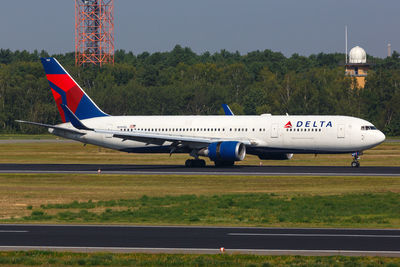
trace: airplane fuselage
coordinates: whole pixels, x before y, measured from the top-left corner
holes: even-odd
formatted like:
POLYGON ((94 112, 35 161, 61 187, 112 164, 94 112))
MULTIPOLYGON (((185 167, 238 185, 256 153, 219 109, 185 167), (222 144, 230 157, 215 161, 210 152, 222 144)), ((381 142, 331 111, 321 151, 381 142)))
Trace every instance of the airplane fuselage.
MULTIPOLYGON (((107 130, 118 131, 122 133, 131 132, 138 132, 179 136, 217 138, 228 138, 251 143, 245 147, 248 154, 259 155, 263 153, 348 153, 366 150, 375 146, 384 141, 385 136, 370 123, 362 119, 346 116, 325 116, 303 115, 294 116, 290 115, 282 116, 265 114, 258 116, 110 116, 81 120, 88 127, 107 130)), ((63 133, 59 133, 51 128, 52 133, 86 143, 97 145, 121 151, 145 153, 169 153, 172 142, 162 142, 155 144, 117 138, 110 134, 101 133, 90 131, 83 131, 86 135, 74 135, 63 133)), ((186 152, 197 147, 193 145, 183 150, 179 150, 175 152, 186 152)), ((58 125, 67 128, 74 128, 69 122, 58 125)))

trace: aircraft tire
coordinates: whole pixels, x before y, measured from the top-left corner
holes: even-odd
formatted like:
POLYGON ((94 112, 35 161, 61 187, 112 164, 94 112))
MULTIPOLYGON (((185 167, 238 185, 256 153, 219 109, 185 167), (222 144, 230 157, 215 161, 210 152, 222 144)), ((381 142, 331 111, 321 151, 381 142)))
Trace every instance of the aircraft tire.
POLYGON ((353 161, 351 164, 351 167, 356 168, 358 168, 360 165, 361 164, 357 161, 353 161))
POLYGON ((218 167, 223 167, 232 166, 234 165, 234 161, 214 161, 215 166, 218 167))
POLYGON ((205 160, 198 160, 199 166, 200 167, 205 167, 206 165, 206 164, 205 160))
POLYGON ((189 168, 196 167, 205 167, 206 165, 206 164, 205 160, 197 160, 189 159, 185 161, 185 166, 189 168))
POLYGON ((185 167, 191 168, 193 164, 193 160, 189 159, 185 161, 185 167))

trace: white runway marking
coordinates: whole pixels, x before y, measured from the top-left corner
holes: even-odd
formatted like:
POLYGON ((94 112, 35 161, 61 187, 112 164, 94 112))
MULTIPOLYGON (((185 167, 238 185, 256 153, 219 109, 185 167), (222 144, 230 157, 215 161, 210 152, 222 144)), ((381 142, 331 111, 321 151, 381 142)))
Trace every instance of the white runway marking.
POLYGON ((0 233, 26 233, 30 231, 24 230, 0 230, 0 233))

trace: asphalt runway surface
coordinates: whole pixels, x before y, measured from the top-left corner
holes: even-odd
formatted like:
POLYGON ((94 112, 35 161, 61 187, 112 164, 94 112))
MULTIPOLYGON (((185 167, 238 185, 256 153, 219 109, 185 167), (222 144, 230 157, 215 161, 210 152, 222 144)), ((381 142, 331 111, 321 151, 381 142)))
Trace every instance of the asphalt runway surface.
POLYGON ((236 175, 247 176, 251 175, 266 176, 360 176, 400 176, 400 167, 361 167, 357 168, 338 166, 237 166, 221 168, 217 168, 213 166, 209 166, 204 168, 188 168, 181 165, 128 165, 106 164, 0 164, 0 173, 74 173, 91 174, 98 173, 99 169, 104 174, 142 174, 165 175, 236 175))
POLYGON ((0 225, 0 250, 30 250, 35 249, 48 250, 81 251, 141 252, 166 253, 219 253, 222 246, 227 253, 281 254, 316 255, 373 255, 400 256, 400 230, 334 229, 295 229, 273 228, 193 227, 128 226, 58 225, 0 225))

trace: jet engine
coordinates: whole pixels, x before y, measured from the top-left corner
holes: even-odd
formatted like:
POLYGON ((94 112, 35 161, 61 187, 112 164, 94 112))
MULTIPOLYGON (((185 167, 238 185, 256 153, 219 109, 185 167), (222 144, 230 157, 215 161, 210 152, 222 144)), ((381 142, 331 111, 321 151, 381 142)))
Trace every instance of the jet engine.
POLYGON ((208 146, 207 150, 207 155, 212 161, 219 162, 227 162, 240 161, 244 159, 246 154, 246 148, 244 144, 240 142, 234 141, 225 141, 221 142, 218 142, 212 143, 208 146))

